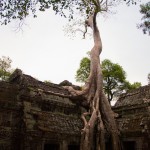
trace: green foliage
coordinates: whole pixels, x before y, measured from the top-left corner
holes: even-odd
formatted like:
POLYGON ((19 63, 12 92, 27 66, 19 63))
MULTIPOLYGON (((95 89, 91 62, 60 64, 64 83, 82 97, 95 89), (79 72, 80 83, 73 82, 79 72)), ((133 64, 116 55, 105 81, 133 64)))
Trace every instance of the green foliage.
MULTIPOLYGON (((95 0, 87 0, 89 1, 81 0, 0 0, 0 23, 6 25, 14 19, 18 19, 21 20, 25 18, 30 15, 30 16, 33 15, 33 17, 37 17, 36 13, 38 11, 36 10, 43 11, 44 11, 51 8, 55 13, 73 20, 73 16, 75 11, 84 12, 84 14, 90 14, 91 12, 94 8, 95 4, 95 0)), ((109 4, 107 6, 106 0, 102 1, 99 1, 101 6, 101 7, 106 6, 106 8, 109 4)), ((126 2, 127 4, 131 3, 135 3, 136 0, 129 0, 126 2)), ((110 4, 112 4, 116 2, 118 2, 118 0, 109 0, 110 4)))
POLYGON ((146 34, 148 33, 150 36, 150 2, 147 3, 142 5, 140 5, 140 12, 143 16, 142 18, 142 22, 139 26, 138 24, 138 27, 143 29, 143 33, 146 34))
POLYGON ((8 79, 11 74, 10 67, 11 69, 11 64, 12 60, 8 57, 2 56, 2 58, 0 58, 0 80, 5 81, 8 79))
MULTIPOLYGON (((101 65, 102 69, 103 77, 104 90, 106 94, 109 101, 110 101, 119 95, 123 92, 125 92, 129 90, 137 88, 141 86, 141 83, 137 82, 133 83, 134 84, 129 83, 126 79, 126 73, 120 65, 116 63, 112 63, 109 59, 106 59, 102 61, 101 65)), ((80 63, 80 67, 77 71, 76 76, 76 81, 84 83, 88 77, 90 72, 90 59, 88 57, 84 57, 81 61, 80 63)))
POLYGON ((136 89, 140 87, 141 87, 141 83, 139 82, 135 82, 132 84, 128 82, 130 81, 125 81, 124 84, 124 90, 127 91, 136 89))
MULTIPOLYGON (((85 11, 89 10, 89 8, 86 9, 86 10, 82 8, 85 8, 85 4, 84 1, 80 0, 8 0, 2 0, 4 1, 0 1, 0 10, 1 24, 5 24, 5 25, 14 19, 19 19, 21 20, 32 14, 34 16, 32 17, 37 17, 36 14, 37 10, 41 11, 45 11, 47 9, 51 8, 55 13, 68 18, 71 19, 73 18, 73 14, 75 9, 77 9, 80 11, 85 10, 85 11)), ((92 1, 91 2, 92 4, 92 1)))
POLYGON ((133 82, 135 83, 131 84, 131 89, 135 89, 141 87, 141 83, 139 82, 133 82))
POLYGON ((88 77, 90 72, 90 59, 86 57, 85 57, 81 60, 80 64, 80 68, 77 70, 76 79, 77 82, 81 82, 84 83, 88 77))
POLYGON ((51 85, 52 82, 49 80, 44 80, 44 83, 48 84, 46 85, 51 85))
POLYGON ((123 69, 119 64, 113 63, 109 60, 108 59, 104 59, 106 60, 102 61, 102 70, 103 76, 104 90, 107 95, 108 100, 111 101, 115 95, 116 96, 117 96, 122 92, 124 84, 126 77, 126 73, 123 69))

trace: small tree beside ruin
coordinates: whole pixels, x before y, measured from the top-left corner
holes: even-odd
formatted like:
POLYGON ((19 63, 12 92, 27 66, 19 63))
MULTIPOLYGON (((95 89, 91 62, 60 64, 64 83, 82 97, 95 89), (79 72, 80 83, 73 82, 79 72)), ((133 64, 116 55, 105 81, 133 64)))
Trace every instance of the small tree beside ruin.
POLYGON ((10 76, 12 72, 11 68, 11 64, 12 60, 8 57, 4 56, 3 55, 1 59, 0 57, 0 80, 5 81, 7 81, 10 76))

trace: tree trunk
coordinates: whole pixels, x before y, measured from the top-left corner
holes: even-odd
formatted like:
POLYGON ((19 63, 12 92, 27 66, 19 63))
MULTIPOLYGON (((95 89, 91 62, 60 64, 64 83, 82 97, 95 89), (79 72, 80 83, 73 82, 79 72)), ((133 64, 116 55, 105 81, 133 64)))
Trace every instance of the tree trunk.
POLYGON ((112 147, 113 150, 119 150, 121 149, 119 137, 119 134, 114 117, 113 110, 112 112, 111 107, 103 91, 103 81, 101 68, 100 63, 100 58, 99 56, 102 50, 102 44, 99 31, 97 26, 96 21, 97 12, 95 11, 93 15, 92 14, 86 22, 85 22, 87 26, 91 27, 93 31, 94 45, 90 53, 91 60, 90 73, 90 74, 84 87, 82 91, 78 91, 71 89, 73 88, 68 88, 71 93, 76 96, 82 96, 81 95, 85 97, 88 105, 89 110, 88 111, 83 113, 81 117, 84 123, 84 127, 81 132, 81 141, 80 150, 105 150, 105 130, 106 132, 107 130, 110 135, 111 139, 112 147))

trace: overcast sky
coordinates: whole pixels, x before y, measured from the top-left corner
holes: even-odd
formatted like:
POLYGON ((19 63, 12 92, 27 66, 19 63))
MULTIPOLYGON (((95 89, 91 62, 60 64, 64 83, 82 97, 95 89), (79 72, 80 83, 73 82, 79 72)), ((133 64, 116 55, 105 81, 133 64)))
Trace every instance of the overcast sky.
MULTIPOLYGON (((0 56, 9 56, 12 60, 12 68, 20 68, 24 73, 32 76, 42 81, 49 80, 54 83, 59 83, 64 80, 68 80, 76 85, 75 78, 76 71, 79 67, 80 61, 93 46, 93 42, 92 38, 83 40, 81 36, 71 39, 64 34, 63 28, 66 24, 68 20, 55 15, 52 11, 49 10, 44 13, 40 13, 36 19, 30 18, 25 20, 26 25, 22 27, 23 31, 17 32, 15 31, 17 24, 13 22, 7 26, 0 26, 0 56)), ((139 6, 134 6, 126 7, 122 5, 116 8, 117 12, 115 15, 110 15, 105 18, 100 16, 97 18, 98 24, 101 34, 103 45, 103 50, 101 56, 102 60, 106 59, 110 59, 113 63, 117 63, 123 67, 127 74, 127 79, 132 83, 137 81, 142 83, 142 85, 147 85, 147 76, 150 71, 150 36, 143 34, 141 30, 137 29, 136 25, 140 23, 141 15, 139 12, 139 6)))

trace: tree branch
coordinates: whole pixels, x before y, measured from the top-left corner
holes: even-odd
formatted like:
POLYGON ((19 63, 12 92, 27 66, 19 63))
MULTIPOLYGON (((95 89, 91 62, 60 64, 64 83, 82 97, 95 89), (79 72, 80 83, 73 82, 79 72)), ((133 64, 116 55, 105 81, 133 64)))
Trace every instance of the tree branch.
POLYGON ((83 39, 85 39, 85 36, 87 32, 87 24, 85 22, 85 31, 83 33, 83 39))

